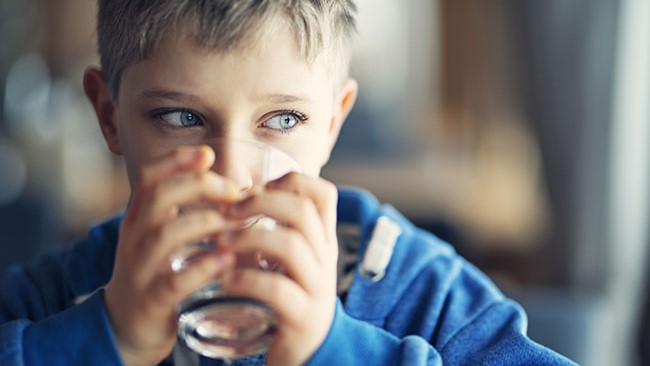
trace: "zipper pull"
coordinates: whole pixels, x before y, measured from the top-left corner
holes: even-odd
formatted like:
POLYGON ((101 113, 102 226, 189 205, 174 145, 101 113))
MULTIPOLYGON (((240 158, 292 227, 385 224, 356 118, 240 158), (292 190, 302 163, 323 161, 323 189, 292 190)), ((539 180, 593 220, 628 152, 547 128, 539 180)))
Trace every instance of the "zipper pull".
POLYGON ((377 221, 361 265, 360 272, 362 276, 374 282, 378 282, 384 277, 386 269, 392 256, 394 248, 398 238, 402 231, 400 226, 386 216, 380 216, 377 221))

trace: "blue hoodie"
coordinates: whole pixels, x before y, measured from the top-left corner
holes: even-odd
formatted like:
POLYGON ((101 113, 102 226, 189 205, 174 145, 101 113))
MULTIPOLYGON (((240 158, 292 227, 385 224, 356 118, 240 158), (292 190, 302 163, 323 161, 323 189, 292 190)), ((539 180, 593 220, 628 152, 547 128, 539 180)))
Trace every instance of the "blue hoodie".
MULTIPOLYGON (((308 365, 572 365, 570 360, 534 342, 526 336, 527 319, 521 307, 505 297, 484 274, 456 254, 452 248, 429 233, 417 228, 390 206, 381 206, 371 194, 357 190, 340 189, 338 213, 340 245, 343 230, 348 233, 342 253, 349 258, 339 272, 340 295, 333 323, 326 339, 309 361, 308 365), (385 262, 374 260, 384 270, 375 277, 362 274, 359 266, 376 240, 379 217, 399 227, 399 235, 388 239, 385 262)), ((69 249, 46 254, 24 265, 11 267, 0 283, 0 365, 121 365, 121 362, 102 297, 102 288, 111 277, 121 215, 90 230, 89 236, 69 249)), ((234 363, 238 365, 263 364, 263 357, 252 357, 234 363)), ((201 365, 215 365, 221 362, 194 356, 201 365)), ((170 365, 178 358, 170 357, 161 364, 170 365)))

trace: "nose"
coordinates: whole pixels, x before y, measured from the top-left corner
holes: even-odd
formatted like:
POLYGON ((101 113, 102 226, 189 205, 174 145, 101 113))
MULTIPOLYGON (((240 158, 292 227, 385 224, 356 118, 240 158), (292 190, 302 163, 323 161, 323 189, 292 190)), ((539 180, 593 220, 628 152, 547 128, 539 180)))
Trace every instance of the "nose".
POLYGON ((209 144, 213 149, 215 153, 215 161, 212 170, 221 175, 231 180, 236 186, 240 192, 245 192, 250 191, 260 183, 263 168, 262 163, 263 157, 260 157, 263 153, 254 145, 239 141, 222 140, 209 144))

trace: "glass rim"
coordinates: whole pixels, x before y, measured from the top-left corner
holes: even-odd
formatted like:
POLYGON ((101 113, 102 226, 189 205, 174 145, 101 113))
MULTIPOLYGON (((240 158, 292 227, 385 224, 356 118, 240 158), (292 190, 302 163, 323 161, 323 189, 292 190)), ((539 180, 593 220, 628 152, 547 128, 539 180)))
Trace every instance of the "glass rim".
POLYGON ((302 173, 303 171, 302 166, 294 156, 287 151, 270 143, 249 138, 231 137, 210 137, 197 142, 184 144, 186 146, 200 146, 204 145, 209 147, 214 150, 213 145, 228 143, 242 144, 251 146, 255 146, 258 150, 266 151, 279 152, 281 156, 290 160, 298 168, 296 172, 302 173))

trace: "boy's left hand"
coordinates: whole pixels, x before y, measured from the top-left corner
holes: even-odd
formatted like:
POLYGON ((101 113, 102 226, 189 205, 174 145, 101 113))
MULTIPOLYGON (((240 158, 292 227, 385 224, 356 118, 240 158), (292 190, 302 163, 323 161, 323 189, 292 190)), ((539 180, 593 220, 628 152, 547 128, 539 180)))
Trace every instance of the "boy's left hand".
POLYGON ((336 286, 338 247, 336 232, 337 190, 333 184, 322 179, 310 177, 296 173, 291 173, 268 184, 266 191, 235 204, 229 214, 234 218, 244 218, 260 214, 273 218, 280 224, 272 230, 253 227, 231 235, 223 240, 226 246, 239 253, 261 251, 264 255, 280 262, 286 270, 286 274, 250 269, 239 269, 221 283, 227 291, 251 297, 269 304, 274 310, 278 319, 278 332, 267 356, 267 365, 299 365, 305 363, 324 341, 332 324, 336 303, 336 286))

